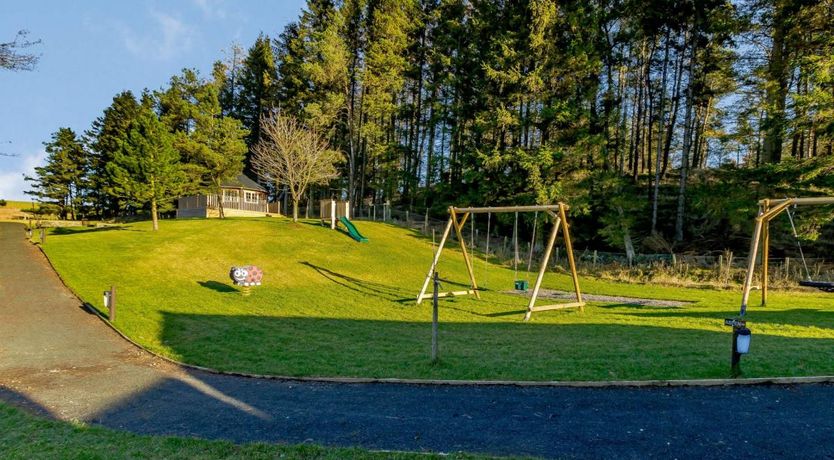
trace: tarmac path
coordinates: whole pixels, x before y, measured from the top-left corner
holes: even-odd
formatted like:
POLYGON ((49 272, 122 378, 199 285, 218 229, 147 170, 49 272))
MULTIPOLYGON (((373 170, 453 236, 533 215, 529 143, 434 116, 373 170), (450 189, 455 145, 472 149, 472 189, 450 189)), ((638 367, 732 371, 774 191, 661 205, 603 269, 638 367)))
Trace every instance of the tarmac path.
POLYGON ((62 284, 41 253, 24 239, 20 225, 0 223, 0 398, 60 420, 77 420, 132 432, 228 439, 238 442, 259 441, 365 447, 369 449, 528 455, 545 457, 690 458, 738 457, 759 458, 799 457, 834 458, 834 385, 653 388, 585 388, 308 383, 217 375, 181 368, 135 348, 82 308, 79 302, 62 284))

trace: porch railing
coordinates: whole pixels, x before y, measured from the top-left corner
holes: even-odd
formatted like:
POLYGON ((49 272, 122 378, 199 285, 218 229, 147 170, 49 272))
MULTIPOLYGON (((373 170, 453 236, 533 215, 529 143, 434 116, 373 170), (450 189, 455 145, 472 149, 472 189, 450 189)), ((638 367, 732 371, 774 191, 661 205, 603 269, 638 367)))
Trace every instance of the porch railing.
MULTIPOLYGON (((243 201, 227 200, 223 200, 223 209, 230 209, 268 213, 268 204, 265 202, 251 203, 243 201)), ((219 208, 219 200, 217 195, 211 195, 207 197, 207 208, 212 209, 219 208)))

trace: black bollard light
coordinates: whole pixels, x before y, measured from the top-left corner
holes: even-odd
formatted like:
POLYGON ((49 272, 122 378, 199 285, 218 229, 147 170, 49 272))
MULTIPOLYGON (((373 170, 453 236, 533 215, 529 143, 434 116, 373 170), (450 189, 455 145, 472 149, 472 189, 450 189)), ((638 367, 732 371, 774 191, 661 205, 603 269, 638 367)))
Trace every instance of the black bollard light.
POLYGON ((731 360, 731 374, 733 378, 739 377, 741 374, 740 363, 741 355, 749 352, 751 334, 750 330, 746 327, 746 320, 739 318, 727 318, 724 322, 725 326, 733 326, 731 360))

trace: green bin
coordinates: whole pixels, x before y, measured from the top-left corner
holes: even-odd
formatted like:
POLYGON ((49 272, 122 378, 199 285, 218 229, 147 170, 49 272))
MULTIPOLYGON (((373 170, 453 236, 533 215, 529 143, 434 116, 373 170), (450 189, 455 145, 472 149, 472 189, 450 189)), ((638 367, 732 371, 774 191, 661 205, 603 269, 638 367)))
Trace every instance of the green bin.
POLYGON ((514 284, 515 290, 522 291, 527 291, 529 287, 528 282, 527 280, 515 280, 514 284))

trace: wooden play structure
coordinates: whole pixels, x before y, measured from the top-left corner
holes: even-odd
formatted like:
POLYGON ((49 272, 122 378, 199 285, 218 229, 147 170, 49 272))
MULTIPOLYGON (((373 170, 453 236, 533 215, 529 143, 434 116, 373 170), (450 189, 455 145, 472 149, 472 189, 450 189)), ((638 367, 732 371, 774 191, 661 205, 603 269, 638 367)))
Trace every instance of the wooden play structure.
MULTIPOLYGON (((761 258, 760 262, 761 278, 762 306, 766 305, 768 289, 768 265, 770 237, 769 232, 769 225, 771 221, 783 212, 787 212, 794 233, 794 237, 798 239, 790 208, 800 206, 817 206, 834 204, 834 197, 808 197, 804 198, 766 199, 759 201, 759 210, 755 220, 755 224, 748 261, 748 266, 743 289, 742 301, 740 315, 745 315, 756 269, 759 247, 761 245, 761 258)), ((830 282, 810 280, 810 274, 806 269, 807 279, 800 281, 800 285, 828 291, 834 290, 834 283, 830 282)), ((802 259, 804 264, 804 256, 799 245, 802 259)))
POLYGON ((479 290, 473 269, 473 264, 466 246, 462 231, 467 220, 471 215, 478 214, 507 213, 542 212, 550 215, 553 225, 545 249, 529 302, 524 320, 528 321, 534 311, 539 311, 570 308, 578 308, 583 311, 585 304, 582 299, 569 232, 569 227, 566 214, 568 206, 561 202, 555 205, 488 207, 469 207, 465 208, 449 207, 450 216, 422 288, 417 298, 417 304, 433 296, 427 291, 445 245, 453 228, 459 242, 470 280, 470 288, 466 290, 439 293, 437 297, 445 297, 474 294, 480 300, 479 290), (562 228, 564 242, 575 291, 575 302, 539 306, 535 305, 546 269, 560 228, 562 228))
POLYGON ((350 202, 330 199, 320 201, 320 218, 322 222, 326 224, 329 223, 331 229, 335 229, 338 221, 342 216, 350 220, 350 202))

